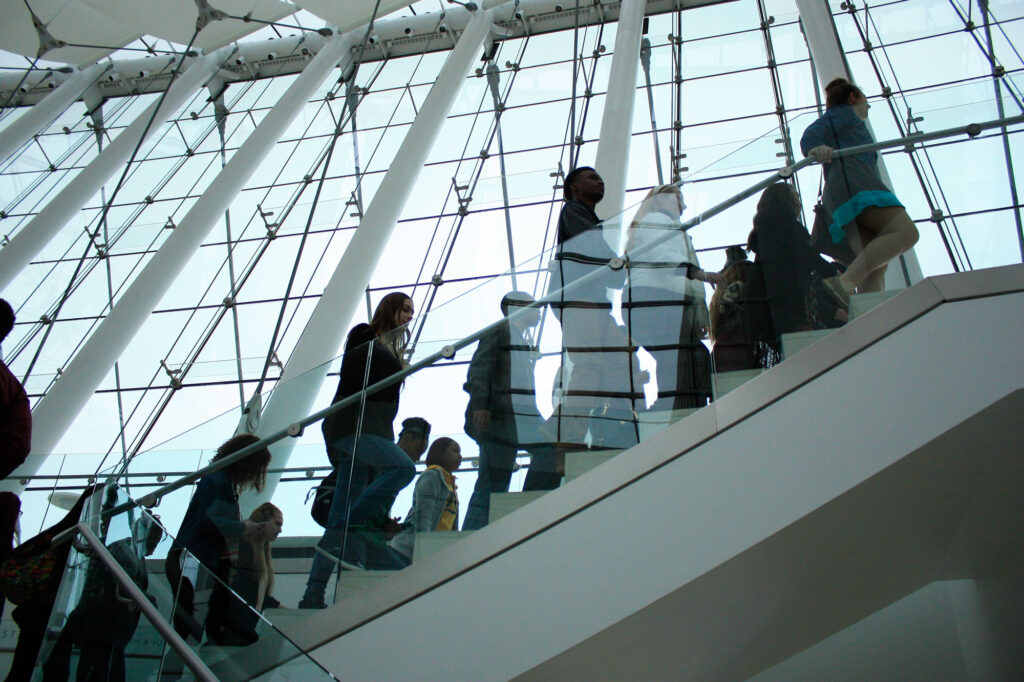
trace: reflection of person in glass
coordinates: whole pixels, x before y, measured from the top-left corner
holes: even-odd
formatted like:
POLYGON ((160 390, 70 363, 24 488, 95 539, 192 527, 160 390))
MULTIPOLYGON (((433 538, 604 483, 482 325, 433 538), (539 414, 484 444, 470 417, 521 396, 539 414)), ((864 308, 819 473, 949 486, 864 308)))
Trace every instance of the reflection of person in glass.
POLYGON ((495 492, 507 492, 518 451, 529 450, 533 457, 524 490, 550 489, 557 486, 552 446, 549 438, 542 433, 543 420, 536 405, 534 375, 538 352, 527 332, 539 323, 540 311, 536 307, 522 310, 535 300, 526 293, 513 291, 503 297, 500 308, 505 318, 480 339, 470 364, 464 388, 470 395, 466 414, 465 431, 479 444, 479 462, 478 477, 463 526, 465 530, 477 529, 488 524, 490 495, 495 492))
POLYGON ((824 184, 821 209, 816 217, 815 234, 828 234, 833 246, 844 246, 852 258, 845 259, 826 247, 822 252, 838 257, 847 267, 842 273, 822 282, 841 308, 848 308, 850 293, 882 290, 887 263, 911 248, 918 240, 918 231, 902 205, 879 175, 876 151, 832 159, 834 149, 871 144, 874 140, 865 123, 870 107, 861 89, 844 79, 837 77, 826 86, 826 113, 806 129, 801 139, 801 148, 805 155, 824 165, 824 184))
POLYGON ((626 252, 629 262, 629 284, 623 293, 622 306, 629 334, 653 356, 657 363, 656 371, 658 397, 650 409, 655 412, 704 406, 711 396, 710 354, 701 340, 706 336, 709 320, 703 283, 688 278, 676 267, 685 264, 699 269, 696 253, 688 234, 680 229, 679 218, 684 207, 678 185, 665 185, 651 190, 640 207, 627 235, 626 252))
POLYGON ((551 277, 549 288, 552 309, 562 326, 563 364, 562 400, 555 414, 556 439, 561 443, 576 446, 583 444, 589 431, 591 448, 626 448, 638 443, 635 405, 643 396, 640 385, 647 379, 638 368, 631 339, 610 315, 612 306, 606 289, 620 289, 624 282, 624 269, 615 270, 607 266, 616 256, 604 237, 602 224, 595 212, 596 204, 604 197, 604 182, 592 167, 577 167, 566 176, 563 188, 565 201, 558 220, 558 249, 550 265, 551 277), (602 273, 582 283, 577 281, 596 270, 602 273))
MULTIPOLYGON (((358 542, 348 543, 344 528, 375 544, 384 544, 381 532, 396 496, 415 476, 415 468, 411 457, 395 443, 393 424, 398 412, 401 384, 397 382, 374 392, 325 418, 322 427, 329 457, 337 469, 337 485, 328 516, 327 528, 318 546, 300 608, 323 608, 326 585, 333 568, 342 557, 342 546, 355 546, 358 542), (374 469, 378 475, 370 482, 374 469)), ((339 384, 332 403, 357 394, 366 387, 384 380, 404 369, 403 353, 409 337, 407 326, 414 316, 413 300, 404 293, 394 292, 385 296, 378 305, 369 324, 358 324, 349 333, 342 362, 339 384)))
MULTIPOLYGON (((75 680, 104 680, 108 682, 123 682, 126 678, 125 651, 138 625, 141 613, 138 604, 127 595, 113 574, 100 559, 90 555, 82 593, 77 605, 69 616, 43 667, 43 682, 63 682, 69 679, 72 646, 78 647, 79 654, 75 676, 75 680)), ((107 543, 107 550, 138 587, 145 592, 149 582, 145 559, 153 553, 163 534, 163 528, 148 515, 143 515, 132 524, 132 536, 107 543)))

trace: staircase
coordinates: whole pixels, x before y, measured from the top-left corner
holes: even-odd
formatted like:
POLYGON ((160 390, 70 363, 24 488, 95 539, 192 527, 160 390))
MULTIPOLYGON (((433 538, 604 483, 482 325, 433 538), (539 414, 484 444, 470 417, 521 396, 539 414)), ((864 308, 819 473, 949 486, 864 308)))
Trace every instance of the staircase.
POLYGON ((568 476, 566 484, 427 557, 369 589, 353 590, 330 609, 281 625, 291 640, 340 679, 764 679, 884 677, 884 666, 926 658, 937 676, 953 679, 1013 679, 1024 667, 1015 636, 1024 620, 1024 504, 1019 493, 1024 479, 1019 417, 1024 404, 1024 266, 928 279, 859 315, 846 327, 808 345, 765 372, 619 456, 568 476), (908 646, 887 645, 886 633, 903 633, 908 646), (865 655, 864 642, 876 641, 878 656, 865 655))

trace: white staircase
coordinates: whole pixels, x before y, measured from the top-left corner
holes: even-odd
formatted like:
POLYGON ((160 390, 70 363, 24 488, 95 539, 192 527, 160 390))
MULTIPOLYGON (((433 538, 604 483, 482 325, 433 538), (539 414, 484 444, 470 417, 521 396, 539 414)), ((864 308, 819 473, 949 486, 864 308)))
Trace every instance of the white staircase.
POLYGON ((1006 312, 1024 310, 1024 266, 929 279, 746 384, 722 392, 714 403, 582 476, 568 477, 567 484, 386 580, 378 589, 342 599, 335 607, 287 626, 289 636, 340 679, 747 679, 844 679, 841 662, 857 660, 856 642, 876 641, 898 621, 908 642, 964 674, 950 679, 1018 679, 1024 660, 1017 638, 1024 622, 1024 462, 1018 424, 1024 405, 1024 316, 1006 312), (942 637, 918 638, 924 613, 941 620, 942 637), (415 642, 416 655, 390 656, 394 642, 415 642), (438 627, 440 613, 446 623, 459 623, 459 646, 453 650, 451 628, 438 627))

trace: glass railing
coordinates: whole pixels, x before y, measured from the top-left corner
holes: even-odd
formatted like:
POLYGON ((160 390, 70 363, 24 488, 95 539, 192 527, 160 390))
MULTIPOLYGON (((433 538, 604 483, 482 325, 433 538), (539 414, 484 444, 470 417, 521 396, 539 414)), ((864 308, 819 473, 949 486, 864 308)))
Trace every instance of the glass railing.
MULTIPOLYGON (((349 384, 328 416, 327 447, 339 469, 335 500, 304 599, 304 606, 328 605, 327 576, 340 567, 339 593, 360 569, 397 570, 446 541, 437 531, 480 529, 491 521, 495 503, 504 515, 512 501, 493 495, 508 492, 514 468, 528 469, 520 490, 540 494, 594 463, 628 449, 847 323, 855 309, 834 289, 843 265, 819 254, 830 245, 815 245, 801 214, 805 203, 792 184, 794 174, 811 163, 804 161, 782 170, 748 174, 736 194, 705 197, 700 211, 690 219, 673 188, 651 195, 622 214, 522 263, 516 270, 480 284, 417 319, 407 346, 403 328, 377 334, 357 327, 341 367, 342 384, 349 384), (438 433, 466 433, 452 442, 435 438, 426 456, 428 468, 416 481, 412 462, 423 458, 422 449, 396 446, 398 424, 413 416, 426 418, 438 433), (701 233, 721 234, 742 225, 742 239, 728 245, 716 266, 703 267, 690 235, 701 233), (395 503, 397 492, 411 483, 414 490, 411 510, 395 503), (477 458, 476 476, 463 474, 462 458, 477 458), (480 330, 455 340, 469 326, 480 330)), ((916 136, 915 143, 952 135, 948 130, 916 136)))
MULTIPOLYGON (((293 535, 294 519, 309 517, 300 499, 326 472, 337 469, 332 503, 319 511, 329 532, 307 542, 310 575, 300 600, 303 607, 322 607, 365 588, 372 580, 409 565, 470 531, 482 528, 522 502, 553 488, 677 422, 845 322, 851 314, 825 286, 838 267, 809 246, 811 235, 798 210, 810 201, 796 196, 790 181, 804 163, 791 168, 747 175, 741 188, 716 196, 699 194, 701 211, 683 208, 672 188, 644 198, 619 216, 520 263, 515 270, 467 288, 413 321, 408 335, 392 321, 402 320, 398 306, 386 315, 383 333, 357 327, 342 357, 330 364, 346 388, 336 394, 336 378, 309 380, 321 410, 297 422, 303 428, 275 433, 217 463, 228 467, 287 437, 296 439, 275 498, 293 535), (715 250, 695 247, 701 236, 737 232, 741 238, 723 240, 715 250), (429 438, 423 437, 415 416, 432 424, 429 438), (320 422, 327 420, 326 454, 320 422), (533 493, 512 499, 509 490, 533 493)), ((134 498, 159 505, 166 528, 180 528, 191 498, 191 483, 205 474, 215 446, 237 430, 240 415, 233 411, 132 460, 118 475, 134 498), (193 473, 168 488, 172 471, 193 473)), ((688 183, 680 193, 688 204, 695 183, 688 183)), ((964 132, 972 136, 995 126, 981 127, 964 132)))
MULTIPOLYGON (((206 679, 249 679, 271 669, 302 671, 303 679, 329 679, 328 674, 313 662, 261 613, 276 606, 272 566, 263 552, 272 535, 234 537, 223 549, 227 552, 208 551, 204 562, 178 547, 163 561, 150 560, 158 546, 171 540, 159 518, 140 508, 127 507, 111 516, 100 514, 131 501, 122 489, 111 483, 93 499, 103 501, 82 518, 121 568, 212 675, 206 679)), ((87 542, 75 541, 71 547, 61 589, 53 609, 37 665, 42 679, 190 679, 195 673, 153 624, 141 616, 139 606, 87 542)))

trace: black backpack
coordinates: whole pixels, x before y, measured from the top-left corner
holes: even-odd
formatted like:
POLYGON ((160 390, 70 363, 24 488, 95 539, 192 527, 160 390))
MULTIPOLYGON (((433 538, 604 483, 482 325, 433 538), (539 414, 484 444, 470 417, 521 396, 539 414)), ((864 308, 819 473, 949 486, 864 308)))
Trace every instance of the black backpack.
MULTIPOLYGON (((313 502, 310 513, 315 522, 322 527, 327 528, 329 514, 336 486, 337 478, 337 468, 323 478, 316 488, 311 489, 310 493, 313 497, 313 502)), ((307 502, 310 496, 307 495, 307 502)))

